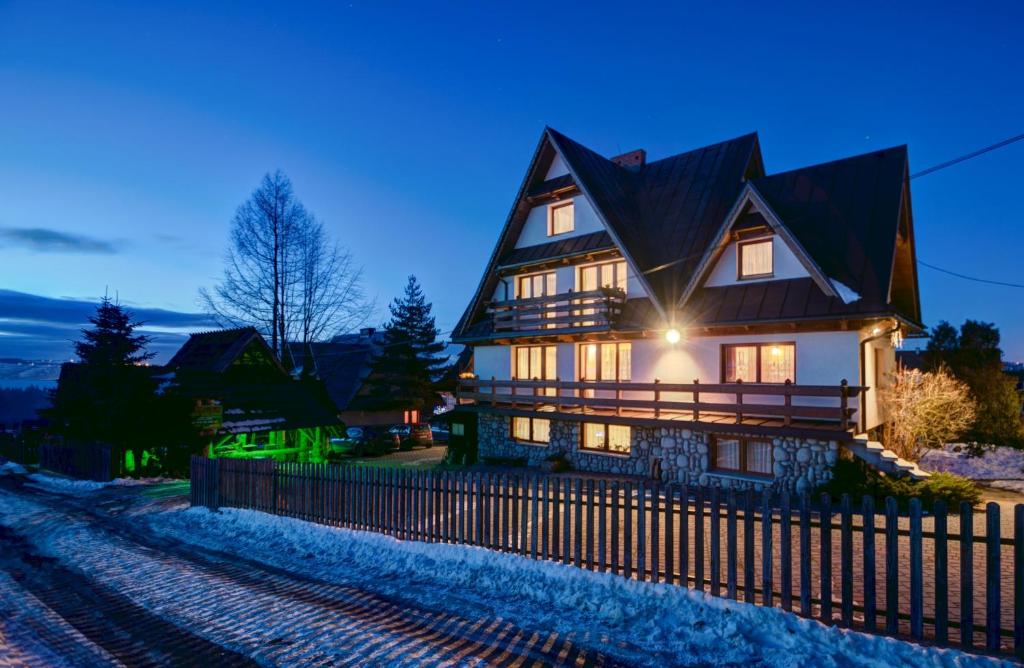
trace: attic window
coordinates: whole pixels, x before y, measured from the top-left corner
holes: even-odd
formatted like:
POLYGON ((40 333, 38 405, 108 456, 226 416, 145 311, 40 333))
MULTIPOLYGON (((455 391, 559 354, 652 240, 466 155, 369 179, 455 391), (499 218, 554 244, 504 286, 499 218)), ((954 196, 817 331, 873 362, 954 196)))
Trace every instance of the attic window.
POLYGON ((574 211, 573 202, 571 201, 552 204, 549 208, 549 236, 567 233, 574 230, 574 211))
POLYGON ((773 275, 773 243, 771 238, 738 243, 738 279, 769 277, 773 275))

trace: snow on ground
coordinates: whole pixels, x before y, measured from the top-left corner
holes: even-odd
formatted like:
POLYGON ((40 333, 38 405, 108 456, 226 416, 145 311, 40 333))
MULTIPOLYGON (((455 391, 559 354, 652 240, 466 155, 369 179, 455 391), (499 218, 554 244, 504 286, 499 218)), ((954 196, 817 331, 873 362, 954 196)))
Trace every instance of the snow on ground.
MULTIPOLYGON (((75 479, 61 476, 57 476, 44 473, 34 473, 27 476, 30 481, 37 486, 51 491, 67 493, 89 492, 112 486, 125 486, 125 487, 156 484, 170 481, 160 478, 134 479, 120 478, 105 482, 75 479)), ((22 468, 21 473, 26 472, 22 468)))
POLYGON ((589 643, 625 660, 647 665, 748 664, 775 666, 942 666, 999 665, 1000 661, 835 628, 772 609, 716 598, 671 585, 645 583, 473 547, 400 541, 384 535, 323 526, 246 510, 224 509, 217 513, 199 508, 155 514, 150 519, 152 527, 181 541, 252 558, 327 581, 352 584, 400 599, 412 597, 420 606, 456 612, 465 616, 484 615, 508 619, 523 627, 581 634, 589 643))
POLYGON ((7 475, 22 475, 27 472, 25 468, 16 462, 8 461, 0 465, 0 476, 7 475))
POLYGON ((964 444, 947 444, 942 448, 927 451, 918 464, 927 471, 940 471, 952 473, 978 481, 1024 481, 1024 451, 1006 446, 994 446, 986 447, 982 456, 974 457, 968 455, 968 447, 964 444))

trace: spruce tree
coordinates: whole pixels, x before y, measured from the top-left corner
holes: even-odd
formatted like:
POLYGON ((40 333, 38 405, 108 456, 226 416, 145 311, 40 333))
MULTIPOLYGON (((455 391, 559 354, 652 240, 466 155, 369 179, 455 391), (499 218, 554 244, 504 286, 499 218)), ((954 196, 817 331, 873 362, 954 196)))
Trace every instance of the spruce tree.
POLYGON ((427 301, 415 276, 410 275, 403 296, 394 300, 389 307, 391 318, 384 328, 383 347, 373 363, 369 380, 370 390, 367 405, 369 409, 416 409, 426 413, 436 405, 437 399, 434 383, 446 363, 439 355, 444 349, 444 343, 437 338, 439 334, 432 311, 432 305, 427 301))
POLYGON ((132 365, 147 361, 153 357, 155 353, 143 351, 152 338, 134 332, 142 323, 132 321, 131 314, 119 304, 111 301, 106 295, 97 308, 96 313, 89 317, 92 328, 82 330, 83 339, 74 344, 76 354, 82 364, 97 366, 132 365))

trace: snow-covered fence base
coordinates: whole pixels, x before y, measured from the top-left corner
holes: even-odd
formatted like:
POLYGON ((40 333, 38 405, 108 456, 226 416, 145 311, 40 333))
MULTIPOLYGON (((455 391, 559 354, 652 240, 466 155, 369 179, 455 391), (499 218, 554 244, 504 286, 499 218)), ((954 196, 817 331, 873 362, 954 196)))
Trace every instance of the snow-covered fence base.
POLYGON ((847 495, 836 508, 826 495, 816 499, 669 484, 572 477, 287 463, 266 460, 212 460, 196 457, 192 461, 192 505, 248 508, 325 524, 384 533, 400 539, 473 545, 649 581, 683 585, 715 595, 783 609, 844 627, 995 652, 1024 651, 1024 505, 1015 506, 1012 518, 1001 516, 999 505, 991 502, 982 516, 966 504, 950 514, 941 502, 929 516, 915 499, 903 515, 892 498, 880 509, 869 496, 856 505, 847 495))

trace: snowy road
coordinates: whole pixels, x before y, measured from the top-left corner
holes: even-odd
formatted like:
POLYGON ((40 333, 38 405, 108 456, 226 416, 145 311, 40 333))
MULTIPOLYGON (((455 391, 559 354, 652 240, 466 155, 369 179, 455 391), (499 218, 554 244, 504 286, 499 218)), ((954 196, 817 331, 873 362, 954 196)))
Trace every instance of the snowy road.
POLYGON ((162 538, 137 519, 142 505, 147 512, 183 503, 181 485, 149 489, 141 505, 137 487, 111 487, 80 496, 55 493, 27 484, 19 477, 0 477, 0 595, 0 665, 53 665, 62 661, 70 665, 361 665, 486 663, 492 665, 615 665, 614 661, 577 646, 556 633, 525 630, 499 618, 468 618, 415 605, 354 587, 325 582, 260 563, 162 538))

